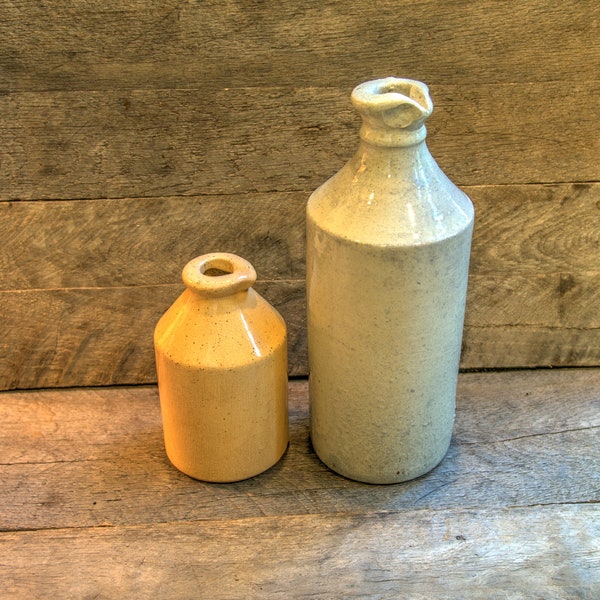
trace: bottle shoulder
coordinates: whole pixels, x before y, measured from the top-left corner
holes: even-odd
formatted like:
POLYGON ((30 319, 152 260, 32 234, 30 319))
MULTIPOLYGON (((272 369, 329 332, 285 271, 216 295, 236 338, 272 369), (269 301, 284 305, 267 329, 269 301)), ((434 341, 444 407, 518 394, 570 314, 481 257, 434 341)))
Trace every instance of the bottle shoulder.
POLYGON ((374 245, 413 245, 433 243, 458 234, 471 226, 474 218, 473 204, 466 194, 451 182, 424 147, 412 152, 387 153, 375 157, 366 152, 359 151, 346 165, 312 194, 307 205, 307 219, 310 227, 315 226, 339 238, 374 245))
POLYGON ((245 301, 234 303, 231 298, 201 299, 187 289, 175 302, 160 319, 155 329, 154 340, 156 351, 175 363, 205 369, 224 369, 255 364, 279 350, 286 341, 286 326, 280 314, 265 300, 251 289, 247 292, 245 301))

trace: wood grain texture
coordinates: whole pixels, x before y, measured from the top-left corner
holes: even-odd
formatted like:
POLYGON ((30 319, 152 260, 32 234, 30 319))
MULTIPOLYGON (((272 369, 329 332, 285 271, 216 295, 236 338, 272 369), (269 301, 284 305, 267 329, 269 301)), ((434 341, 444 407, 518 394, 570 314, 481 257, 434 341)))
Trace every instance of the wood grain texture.
POLYGON ((568 0, 552 6, 543 0, 518 3, 454 0, 450 6, 429 0, 338 3, 334 2, 286 1, 273 5, 255 0, 189 2, 185 0, 147 1, 58 0, 49 5, 16 0, 4 4, 0 32, 4 42, 0 51, 0 89, 14 91, 178 88, 201 85, 217 88, 271 86, 275 80, 286 87, 327 86, 333 80, 345 86, 394 73, 435 82, 474 85, 501 82, 561 81, 572 77, 596 80, 600 49, 594 42, 599 36, 600 10, 595 0, 568 0))
POLYGON ((159 597, 163 598, 342 597, 531 598, 595 598, 600 590, 600 523, 597 431, 600 426, 600 370, 592 369, 461 374, 459 381, 457 417, 451 450, 441 465, 428 475, 403 485, 377 486, 353 482, 336 475, 319 462, 309 445, 307 382, 290 381, 291 445, 282 462, 259 477, 233 484, 206 484, 188 478, 169 465, 164 453, 156 388, 150 387, 5 392, 0 395, 0 571, 5 596, 12 598, 43 598, 51 588, 58 597, 159 597))
POLYGON ((462 366, 466 368, 599 365, 598 321, 600 169, 599 43, 600 7, 594 0, 568 0, 554 7, 541 0, 513 4, 457 0, 447 6, 430 0, 338 3, 282 2, 275 7, 263 2, 167 0, 163 2, 82 0, 36 3, 14 0, 0 6, 0 210, 0 389, 153 382, 154 376, 150 332, 179 284, 179 271, 190 258, 208 250, 235 251, 255 264, 265 290, 287 319, 291 334, 290 373, 307 374, 304 322, 304 205, 309 193, 341 167, 357 146, 358 117, 348 101, 351 89, 361 81, 393 74, 425 80, 430 86, 436 111, 428 122, 430 149, 446 173, 474 198, 477 214, 462 366))
POLYGON ((481 369, 481 357, 486 356, 487 368, 560 367, 577 365, 582 366, 597 366, 600 347, 600 333, 599 329, 552 327, 529 325, 519 326, 465 326, 463 338, 463 352, 461 358, 461 369, 481 369))
POLYGON ((596 443, 600 421, 600 371, 595 369, 460 375, 454 440, 444 462, 425 477, 400 485, 374 486, 352 482, 333 473, 318 460, 309 443, 307 382, 290 382, 290 449, 277 465, 259 477, 228 485, 208 484, 192 480, 172 467, 165 456, 157 391, 152 387, 3 393, 0 397, 0 414, 4 426, 0 435, 0 490, 0 529, 32 529, 107 526, 200 520, 349 512, 466 509, 598 501, 600 446, 596 443))
MULTIPOLYGON (((160 317, 183 289, 179 284, 153 286, 137 286, 110 288, 82 288, 0 292, 1 311, 0 316, 0 389, 153 383, 156 379, 152 341, 153 329, 160 317)), ((515 293, 510 285, 501 297, 497 292, 502 288, 488 279, 490 295, 486 298, 475 286, 471 287, 463 338, 462 369, 556 366, 596 366, 600 355, 600 328, 595 324, 598 288, 591 284, 586 294, 553 325, 547 323, 556 318, 554 301, 539 308, 515 293), (581 324, 564 325, 567 317, 581 324), (587 314, 593 314, 588 323, 584 320, 587 314)), ((288 327, 289 374, 295 377, 308 373, 305 321, 305 289, 303 280, 258 282, 256 289, 275 306, 284 317, 288 327)), ((534 286, 517 287, 517 280, 512 282, 519 293, 540 291, 534 286)), ((554 298, 552 288, 545 287, 538 298, 554 298)))
MULTIPOLYGON (((5 169, 0 185, 0 200, 83 199, 312 190, 337 171, 353 153, 358 139, 359 118, 349 103, 352 86, 320 88, 252 88, 76 92, 16 93, 0 96, 0 158, 5 169)), ((597 135, 600 109, 596 100, 600 93, 600 81, 570 81, 562 86, 559 100, 546 101, 554 83, 431 86, 435 111, 429 122, 429 147, 444 170, 459 185, 600 181, 600 139, 597 135)))
MULTIPOLYGON (((244 254, 255 266, 260 278, 271 280, 305 279, 305 205, 310 192, 97 200, 82 202, 22 202, 0 203, 0 235, 3 241, 0 257, 0 290, 11 290, 148 285, 180 283, 181 270, 187 261, 200 254, 218 250, 244 254)), ((552 289, 565 302, 585 292, 586 280, 592 280, 600 271, 600 184, 554 184, 550 185, 470 186, 463 188, 475 203, 476 217, 471 263, 472 278, 495 280, 500 295, 513 279, 516 294, 521 286, 552 289)), ((545 302, 534 302, 534 293, 527 293, 538 310, 544 310, 545 302)), ((582 309, 579 301, 569 302, 582 309)))
POLYGON ((209 196, 97 200, 81 202, 58 201, 49 203, 39 202, 0 203, 0 235, 3 245, 0 255, 0 290, 17 290, 161 285, 181 283, 181 271, 189 260, 202 254, 219 251, 239 254, 251 262, 262 280, 299 280, 305 278, 305 251, 304 240, 306 192, 209 196))
POLYGON ((485 275, 502 271, 519 275, 528 275, 550 273, 598 273, 600 269, 600 196, 600 186, 596 184, 565 184, 553 185, 477 186, 464 188, 474 201, 476 212, 476 222, 473 245, 475 249, 472 260, 473 272, 485 275))
POLYGON ((485 365, 491 368, 584 365, 597 365, 600 349, 600 324, 598 308, 600 301, 600 187, 596 184, 558 185, 477 186, 464 188, 474 201, 476 214, 461 364, 462 368, 480 368, 485 365))
MULTIPOLYGON (((304 209, 307 192, 215 196, 119 199, 115 200, 0 203, 0 235, 4 241, 0 257, 0 296, 3 308, 0 317, 0 387, 4 389, 33 387, 151 383, 155 381, 152 334, 155 323, 181 290, 180 269, 192 257, 210 251, 230 251, 246 257, 256 266, 260 280, 257 289, 282 312, 289 326, 290 374, 307 375, 305 319, 304 209)), ((462 368, 596 365, 600 359, 600 318, 598 309, 600 282, 600 184, 555 184, 551 185, 477 186, 465 188, 475 203, 476 215, 462 359, 462 368)))
MULTIPOLYGON (((160 317, 183 290, 183 284, 93 288, 77 288, 0 292, 0 330, 3 334, 0 340, 0 389, 102 385, 130 383, 151 383, 156 381, 153 342, 153 330, 160 317)), ((289 369, 290 376, 306 373, 306 340, 303 305, 305 296, 303 283, 294 281, 257 282, 255 289, 280 311, 287 323, 289 353, 293 357, 289 369)))
POLYGON ((446 511, 431 514, 425 511, 338 516, 320 515, 251 519, 223 522, 200 522, 138 527, 117 527, 0 534, 0 570, 7 598, 43 598, 49 587, 58 597, 85 598, 145 597, 227 599, 266 598, 421 598, 468 599, 541 597, 556 600, 567 598, 596 598, 600 589, 600 531, 597 507, 591 505, 490 510, 446 511))

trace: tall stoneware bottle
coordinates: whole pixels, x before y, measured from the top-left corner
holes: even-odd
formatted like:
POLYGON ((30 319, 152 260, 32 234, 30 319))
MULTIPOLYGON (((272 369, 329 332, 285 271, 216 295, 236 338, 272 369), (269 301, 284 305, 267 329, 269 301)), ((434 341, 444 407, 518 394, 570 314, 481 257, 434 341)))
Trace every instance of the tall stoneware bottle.
POLYGON ((170 460, 178 469, 195 478, 213 482, 228 482, 252 477, 274 465, 284 453, 288 443, 287 385, 287 340, 285 323, 277 311, 252 289, 257 274, 251 264, 234 254, 216 253, 201 256, 189 262, 183 270, 183 280, 187 288, 161 318, 155 329, 154 339, 159 390, 166 452, 170 460))
POLYGON ((448 450, 452 432, 474 213, 471 201, 443 173, 427 149, 425 121, 433 109, 426 84, 416 81, 391 77, 362 84, 355 88, 350 99, 362 117, 361 139, 355 156, 336 174, 312 194, 307 205, 307 283, 311 418, 311 437, 315 451, 327 466, 346 477, 370 483, 395 483, 418 477, 437 465, 448 450))

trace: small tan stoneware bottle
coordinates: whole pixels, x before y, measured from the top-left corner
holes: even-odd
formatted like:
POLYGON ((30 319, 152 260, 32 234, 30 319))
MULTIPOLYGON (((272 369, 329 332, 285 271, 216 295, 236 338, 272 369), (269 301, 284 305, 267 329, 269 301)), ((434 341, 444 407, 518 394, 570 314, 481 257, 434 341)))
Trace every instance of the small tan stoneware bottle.
POLYGON ((421 476, 440 462, 447 451, 452 433, 474 211, 470 199, 445 176, 427 149, 425 120, 433 110, 427 87, 419 81, 391 78, 362 83, 352 92, 352 102, 362 116, 361 141, 355 156, 335 175, 312 194, 307 207, 307 278, 311 421, 311 439, 318 456, 332 469, 350 478, 371 483, 395 483, 421 476))
POLYGON ((272 466, 281 458, 288 444, 287 377, 287 340, 285 323, 277 311, 252 288, 257 273, 249 262, 233 254, 215 253, 195 258, 185 266, 182 277, 187 288, 162 317, 156 326, 154 338, 157 371, 166 453, 175 467, 194 478, 212 482, 231 482, 255 476, 272 466))

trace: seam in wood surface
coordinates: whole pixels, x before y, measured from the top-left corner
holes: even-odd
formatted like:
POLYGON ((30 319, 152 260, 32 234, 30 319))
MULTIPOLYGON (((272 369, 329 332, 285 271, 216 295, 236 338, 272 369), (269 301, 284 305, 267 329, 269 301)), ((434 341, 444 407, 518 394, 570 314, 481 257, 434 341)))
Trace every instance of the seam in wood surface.
MULTIPOLYGON (((117 196, 48 198, 22 199, 18 197, 10 198, 0 198, 0 203, 16 203, 20 204, 46 202, 102 202, 124 200, 146 200, 150 202, 165 198, 189 198, 234 197, 260 195, 265 196, 272 194, 305 194, 307 199, 316 189, 312 188, 285 188, 268 190, 248 189, 233 191, 221 192, 217 190, 209 193, 203 193, 198 191, 188 194, 184 193, 148 195, 144 194, 138 195, 132 194, 117 196)), ((521 182, 501 182, 489 184, 458 184, 461 189, 467 191, 471 189, 500 188, 540 186, 589 185, 600 184, 600 180, 574 179, 570 180, 533 181, 521 182)))
POLYGON ((557 431, 549 432, 535 433, 503 439, 486 441, 460 441, 458 445, 489 445, 500 444, 525 439, 549 436, 561 435, 567 433, 572 433, 584 431, 600 429, 600 426, 592 425, 588 427, 565 429, 557 431))
MULTIPOLYGON (((166 287, 181 286, 183 289, 183 284, 180 280, 167 283, 145 284, 122 285, 112 286, 92 286, 70 287, 34 288, 7 290, 0 290, 0 294, 5 293, 19 293, 23 294, 32 293, 63 292, 74 291, 116 290, 123 289, 145 289, 143 288, 153 289, 161 287, 166 287)), ((257 279, 255 284, 293 284, 304 283, 306 279, 257 279)))
POLYGON ((505 329, 509 328, 522 329, 534 329, 552 331, 582 331, 587 332, 600 330, 600 327, 589 327, 567 326, 554 326, 531 323, 516 323, 494 324, 488 324, 482 325, 466 323, 465 325, 465 329, 505 329))
POLYGON ((586 507, 591 505, 600 504, 599 500, 564 501, 553 503, 538 503, 480 507, 475 505, 458 508, 414 508, 406 510, 373 510, 369 511, 355 510, 346 510, 338 513, 324 512, 299 513, 295 514, 250 516, 246 517, 209 519, 208 518, 156 521, 149 523, 135 523, 129 524, 115 523, 101 523, 93 525, 71 526, 52 526, 36 528, 10 529, 0 528, 0 535, 9 534, 61 532, 107 530, 127 530, 136 529, 143 530, 166 527, 173 525, 204 525, 217 526, 222 523, 230 526, 240 523, 246 523, 270 521, 309 520, 316 518, 341 521, 353 518, 367 519, 400 516, 406 519, 413 515, 419 515, 426 513, 437 515, 447 513, 451 515, 495 514, 499 512, 520 511, 534 509, 545 509, 549 510, 558 509, 564 506, 586 507))
MULTIPOLYGON (((470 441, 466 440, 457 440, 457 446, 493 445, 534 438, 550 436, 555 436, 570 433, 575 433, 585 431, 591 431, 600 429, 599 425, 590 425, 592 426, 578 428, 566 429, 555 431, 536 433, 489 441, 481 440, 470 441)), ((83 459, 61 460, 22 461, 0 462, 0 466, 4 466, 29 465, 28 466, 87 463, 97 463, 106 462, 111 459, 101 458, 85 458, 83 459)), ((448 485, 456 482, 458 480, 446 481, 440 487, 430 491, 426 494, 422 498, 448 485)), ((56 392, 56 387, 51 389, 56 392)))
MULTIPOLYGON (((94 87, 70 87, 60 86, 40 88, 6 88, 1 90, 3 96, 16 95, 37 95, 46 94, 50 95, 71 93, 76 94, 88 93, 101 94, 120 93, 125 94, 137 92, 147 93, 164 92, 204 92, 208 88, 195 85, 180 85, 158 86, 138 86, 134 87, 108 86, 100 88, 94 87)), ((543 78, 520 81, 503 80, 495 81, 477 81, 477 88, 513 87, 520 88, 541 85, 553 85, 563 86, 569 83, 583 83, 590 84, 599 83, 600 79, 593 77, 588 77, 581 79, 568 77, 560 79, 543 78)), ((238 91, 257 91, 264 93, 271 91, 288 90, 290 85, 220 85, 212 86, 211 91, 217 92, 238 91)), ((337 85, 325 84, 317 82, 292 87, 296 90, 351 90, 358 82, 353 78, 353 82, 337 85)), ((461 86, 457 83, 444 84, 438 84, 438 87, 456 88, 461 86)), ((51 70, 57 70, 63 65, 57 65, 51 70)))

